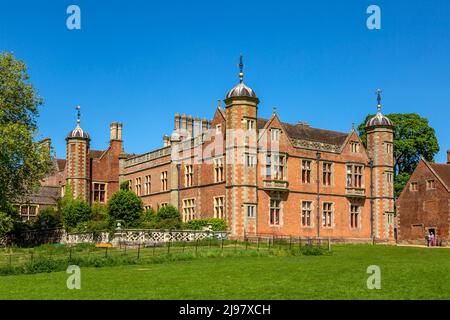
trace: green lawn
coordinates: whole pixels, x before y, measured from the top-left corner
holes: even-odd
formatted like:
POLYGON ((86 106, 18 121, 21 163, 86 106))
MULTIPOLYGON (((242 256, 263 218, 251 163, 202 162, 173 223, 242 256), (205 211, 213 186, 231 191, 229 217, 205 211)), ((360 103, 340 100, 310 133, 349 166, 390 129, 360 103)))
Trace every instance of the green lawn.
POLYGON ((66 281, 69 275, 64 272, 0 277, 0 299, 450 299, 450 250, 406 247, 358 245, 333 246, 333 254, 329 256, 292 256, 201 258, 188 261, 179 261, 156 264, 146 264, 118 267, 90 268, 81 268, 81 290, 70 290, 66 288, 66 281), (366 284, 368 276, 366 272, 368 265, 378 265, 381 269, 381 290, 368 290, 366 284))

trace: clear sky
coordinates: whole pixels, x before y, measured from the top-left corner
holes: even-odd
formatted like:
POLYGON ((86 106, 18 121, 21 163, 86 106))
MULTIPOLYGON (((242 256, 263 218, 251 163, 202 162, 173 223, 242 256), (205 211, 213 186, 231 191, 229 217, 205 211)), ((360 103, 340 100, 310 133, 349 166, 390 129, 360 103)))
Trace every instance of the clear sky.
POLYGON ((375 88, 383 89, 383 113, 416 112, 429 119, 437 134, 441 149, 436 161, 446 161, 446 150, 450 148, 450 0, 414 0, 276 1, 222 1, 82 0, 10 1, 2 0, 0 12, 0 50, 14 52, 15 56, 28 64, 31 80, 45 101, 40 113, 39 124, 41 137, 50 137, 59 157, 65 157, 65 136, 75 125, 75 106, 80 103, 82 110, 82 127, 92 136, 91 149, 105 149, 109 139, 109 122, 123 121, 126 152, 142 153, 162 146, 162 137, 173 129, 173 115, 178 112, 194 116, 212 118, 218 99, 224 99, 226 92, 238 82, 237 65, 240 53, 244 54, 246 84, 252 87, 260 98, 259 116, 270 117, 274 104, 283 122, 307 121, 314 127, 349 132, 353 122, 360 123, 368 113, 374 113, 376 109, 375 88), (381 30, 370 30, 366 27, 367 7, 375 3, 381 7, 381 30), (81 30, 67 30, 67 6, 77 4, 81 10, 81 30))

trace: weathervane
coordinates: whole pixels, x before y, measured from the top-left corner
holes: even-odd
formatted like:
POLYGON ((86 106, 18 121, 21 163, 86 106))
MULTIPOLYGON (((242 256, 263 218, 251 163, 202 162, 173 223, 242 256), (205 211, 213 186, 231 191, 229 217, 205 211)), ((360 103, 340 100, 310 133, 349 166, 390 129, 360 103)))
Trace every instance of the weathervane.
POLYGON ((243 68, 244 67, 243 60, 243 56, 241 53, 240 57, 240 61, 239 65, 240 73, 239 75, 240 79, 240 83, 244 82, 243 81, 243 75, 244 77, 243 68))
POLYGON ((78 104, 75 109, 77 110, 77 123, 79 126, 80 122, 80 119, 81 115, 80 111, 80 107, 78 104))
POLYGON ((382 100, 381 95, 382 91, 381 89, 377 89, 376 91, 378 106, 377 104, 378 112, 381 112, 381 98, 382 100))

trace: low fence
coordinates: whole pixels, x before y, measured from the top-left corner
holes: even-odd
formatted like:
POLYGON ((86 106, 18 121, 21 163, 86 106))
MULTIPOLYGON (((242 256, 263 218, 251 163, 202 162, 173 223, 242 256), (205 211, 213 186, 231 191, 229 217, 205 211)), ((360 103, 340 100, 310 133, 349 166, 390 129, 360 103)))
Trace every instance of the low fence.
POLYGON ((118 230, 112 234, 108 232, 102 232, 94 233, 90 232, 82 233, 67 233, 62 229, 49 229, 47 230, 38 230, 25 232, 6 238, 0 243, 4 246, 10 245, 25 246, 34 246, 42 244, 49 244, 54 243, 69 244, 90 243, 94 244, 109 243, 114 246, 129 245, 148 244, 166 242, 171 242, 194 241, 212 238, 220 240, 223 239, 228 239, 228 233, 225 231, 202 231, 180 230, 153 230, 131 229, 118 230))
POLYGON ((221 256, 264 255, 289 255, 296 254, 319 255, 331 249, 326 240, 310 239, 301 239, 297 241, 293 240, 289 242, 283 239, 259 237, 243 240, 231 240, 223 238, 211 237, 186 241, 172 241, 135 244, 136 243, 122 243, 116 247, 96 247, 92 244, 86 245, 81 244, 75 245, 52 245, 30 248, 9 248, 0 251, 0 275, 6 274, 16 267, 28 269, 25 273, 45 272, 46 268, 53 268, 55 264, 62 264, 79 263, 83 266, 119 265, 132 263, 158 261, 162 259, 175 260, 184 258, 221 256))

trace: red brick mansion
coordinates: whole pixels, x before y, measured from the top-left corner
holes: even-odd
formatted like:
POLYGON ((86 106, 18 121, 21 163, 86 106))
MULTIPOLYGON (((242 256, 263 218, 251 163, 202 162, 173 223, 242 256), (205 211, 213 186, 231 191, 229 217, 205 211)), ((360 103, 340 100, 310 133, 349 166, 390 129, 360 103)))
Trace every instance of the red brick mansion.
POLYGON ((174 131, 170 136, 164 135, 162 148, 139 155, 128 155, 122 149, 122 123, 111 123, 110 147, 103 151, 89 150, 90 136, 78 125, 67 136, 67 158, 58 162, 59 179, 49 177, 53 185, 62 188, 69 183, 75 195, 91 202, 105 203, 119 187, 119 183, 129 180, 129 187, 141 197, 145 207, 155 209, 170 204, 178 207, 184 220, 214 217, 226 219, 231 235, 240 236, 257 234, 291 235, 295 236, 369 239, 373 238, 389 241, 394 239, 393 156, 393 123, 381 113, 381 98, 378 92, 378 114, 366 123, 367 139, 367 150, 363 145, 354 128, 348 134, 315 128, 306 123, 287 123, 280 120, 275 109, 269 120, 258 117, 259 99, 255 92, 244 83, 241 60, 240 82, 225 96, 223 109, 219 104, 211 120, 177 114, 174 118, 174 131))

